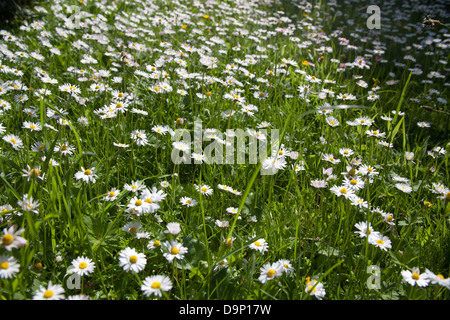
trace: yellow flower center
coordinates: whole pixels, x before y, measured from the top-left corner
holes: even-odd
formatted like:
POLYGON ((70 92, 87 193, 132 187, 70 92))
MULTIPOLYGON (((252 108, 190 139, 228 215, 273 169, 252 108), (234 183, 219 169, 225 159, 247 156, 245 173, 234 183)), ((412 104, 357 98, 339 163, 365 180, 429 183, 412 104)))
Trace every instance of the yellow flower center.
POLYGON ((273 277, 276 273, 276 271, 272 269, 271 269, 267 272, 267 276, 269 277, 273 277))
POLYGON ((160 241, 158 240, 156 240, 152 243, 156 246, 159 246, 160 245, 160 241))
POLYGON ((353 179, 349 182, 353 185, 356 185, 357 184, 357 180, 353 179))
POLYGON ((151 288, 154 289, 159 289, 161 287, 161 283, 156 281, 152 283, 151 288))
POLYGON ((313 289, 313 286, 308 286, 307 289, 307 291, 311 291, 312 288, 313 290, 314 294, 316 292, 316 288, 314 287, 313 289))
POLYGON ((380 239, 379 238, 376 242, 379 244, 382 244, 380 245, 384 244, 384 241, 380 239))
POLYGON ((202 192, 206 192, 207 190, 207 188, 206 187, 202 187, 201 190, 202 192))
POLYGON ((63 145, 62 147, 61 145, 61 150, 65 151, 66 150, 69 148, 65 145, 63 145))
POLYGON ((53 291, 49 290, 47 290, 44 294, 44 296, 43 294, 44 298, 48 299, 52 297, 54 295, 53 291))
POLYGON ((112 191, 109 192, 109 197, 114 197, 115 195, 116 194, 112 191))
POLYGON ((31 178, 32 177, 35 178, 40 176, 40 170, 39 170, 35 168, 31 170, 29 174, 31 178))
POLYGON ((419 280, 420 279, 420 275, 416 273, 414 273, 413 272, 412 277, 414 280, 419 280))
POLYGON ((260 242, 256 241, 255 240, 254 244, 259 247, 260 246, 261 246, 260 242))
POLYGON ((336 124, 335 123, 335 122, 331 120, 330 123, 332 125, 336 124))
POLYGON ((332 162, 335 160, 333 159, 335 158, 331 157, 328 159, 332 162))
POLYGON ((142 205, 142 202, 139 198, 135 203, 136 206, 138 206, 142 205))
POLYGON ((87 266, 88 265, 84 262, 82 262, 79 264, 79 268, 81 269, 85 269, 87 266))
POLYGON ((136 263, 138 259, 136 256, 131 256, 129 259, 130 262, 132 263, 136 263))
POLYGON ((9 266, 8 262, 5 261, 1 263, 0 266, 1 269, 5 269, 4 270, 9 268, 9 266))
POLYGON ((391 216, 390 214, 387 218, 388 223, 389 222, 392 222, 393 218, 392 214, 391 216))
POLYGON ((35 129, 37 127, 34 125, 30 125, 31 130, 32 129, 35 129))
POLYGON ((179 253, 179 249, 175 247, 173 247, 170 252, 171 252, 171 254, 175 255, 179 253))
POLYGON ((186 200, 187 205, 188 204, 191 204, 192 203, 191 200, 187 199, 189 200, 186 200))
POLYGON ((343 188, 339 190, 342 194, 347 194, 347 192, 346 188, 343 188))
POLYGON ((129 230, 130 233, 136 233, 137 229, 136 227, 131 227, 129 230))
POLYGON ((152 203, 152 199, 148 198, 144 200, 146 201, 144 202, 148 203, 152 203))
POLYGON ((15 139, 10 139, 10 141, 12 144, 16 144, 16 143, 15 139))
POLYGON ((2 237, 2 244, 6 246, 11 244, 14 240, 14 238, 11 234, 7 234, 2 237))
POLYGON ((91 175, 91 173, 92 173, 90 169, 86 169, 84 173, 86 175, 91 175))

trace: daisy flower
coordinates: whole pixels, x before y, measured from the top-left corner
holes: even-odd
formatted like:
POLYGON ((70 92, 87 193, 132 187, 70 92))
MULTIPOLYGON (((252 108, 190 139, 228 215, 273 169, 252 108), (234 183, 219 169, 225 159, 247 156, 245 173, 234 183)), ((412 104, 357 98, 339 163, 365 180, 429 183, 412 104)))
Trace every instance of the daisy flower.
POLYGON ((428 269, 427 270, 426 268, 425 273, 432 284, 438 284, 447 288, 450 289, 450 280, 448 277, 446 280, 442 274, 437 274, 437 275, 428 269))
POLYGON ((5 255, 1 255, 0 258, 0 278, 4 279, 7 278, 12 278, 14 274, 19 273, 20 265, 14 257, 9 256, 5 255))
POLYGON ((133 248, 131 248, 127 247, 119 253, 119 266, 124 268, 123 269, 127 272, 131 271, 137 273, 138 273, 144 269, 146 265, 147 262, 145 254, 141 253, 139 253, 133 248))
POLYGON ((44 173, 41 177, 41 171, 40 167, 38 167, 31 169, 29 165, 27 165, 27 170, 23 169, 21 170, 25 173, 21 175, 24 177, 27 177, 27 182, 31 179, 39 179, 43 180, 45 175, 44 173))
POLYGON ((374 176, 379 174, 380 173, 376 171, 375 168, 369 165, 362 164, 358 170, 359 173, 363 175, 368 175, 370 177, 374 176))
POLYGON ((414 267, 410 272, 409 270, 405 270, 401 271, 401 274, 403 278, 403 280, 413 286, 418 285, 416 286, 423 287, 427 287, 430 281, 427 274, 426 273, 420 274, 420 272, 419 268, 414 267))
POLYGON ((81 167, 81 171, 79 171, 74 175, 76 180, 80 180, 80 179, 87 183, 91 182, 94 183, 96 182, 97 175, 95 173, 95 169, 94 167, 90 169, 84 169, 84 167, 81 167))
POLYGON ((372 227, 370 222, 360 222, 355 224, 356 225, 354 226, 359 230, 354 232, 358 234, 362 238, 366 237, 371 234, 380 235, 380 233, 379 232, 374 230, 372 227))
POLYGON ((322 156, 322 160, 327 161, 331 163, 336 164, 341 162, 341 160, 337 159, 331 154, 325 154, 322 156))
POLYGON ((197 205, 197 201, 195 199, 188 197, 181 197, 183 198, 179 198, 181 199, 179 200, 182 205, 184 205, 188 207, 192 207, 196 205, 197 205))
POLYGON ((141 190, 146 187, 142 181, 135 180, 137 181, 132 181, 131 184, 126 184, 124 185, 124 189, 135 193, 140 190, 141 190))
POLYGON ((373 120, 370 118, 366 116, 362 117, 360 117, 355 119, 353 123, 357 125, 371 126, 373 124, 373 120))
POLYGON ((357 191, 364 188, 365 184, 365 182, 358 177, 354 177, 351 179, 344 177, 344 186, 345 186, 355 191, 357 191))
POLYGON ((120 191, 115 188, 112 188, 103 198, 103 200, 110 201, 114 201, 120 193, 120 191))
POLYGON ((286 259, 281 259, 277 261, 282 267, 282 271, 287 273, 294 272, 294 268, 292 266, 290 261, 286 259))
POLYGON ((378 247, 385 251, 392 248, 391 244, 391 240, 387 237, 377 233, 371 233, 368 238, 368 242, 373 245, 378 247))
POLYGON ((22 200, 18 200, 18 204, 24 212, 25 211, 32 212, 38 214, 38 212, 36 209, 40 204, 38 200, 34 201, 32 196, 29 197, 29 199, 27 194, 24 194, 22 200))
POLYGON ((136 215, 139 216, 144 213, 146 213, 149 211, 148 204, 149 203, 147 203, 141 199, 135 196, 135 197, 132 198, 127 205, 127 207, 126 211, 136 215))
POLYGON ((312 180, 310 184, 311 184, 312 187, 317 188, 325 188, 329 185, 328 184, 325 180, 321 180, 315 179, 316 180, 312 180))
POLYGON ((193 160, 194 158, 194 163, 196 164, 200 164, 206 161, 207 159, 205 155, 203 154, 196 153, 192 153, 192 155, 191 156, 193 160))
POLYGON ((180 150, 181 151, 186 152, 190 151, 190 147, 187 143, 180 141, 176 142, 173 142, 172 145, 176 150, 180 150))
POLYGON ((278 170, 282 170, 286 167, 287 163, 284 157, 269 157, 264 160, 262 164, 261 171, 265 174, 269 175, 273 175, 277 173, 278 170))
POLYGON ((403 183, 399 183, 395 184, 395 187, 399 190, 405 192, 403 193, 408 193, 408 194, 412 192, 412 188, 408 185, 403 183))
POLYGON ((62 286, 60 285, 53 285, 51 281, 50 281, 47 286, 47 287, 42 286, 34 293, 33 300, 62 300, 65 298, 63 294, 65 292, 62 286))
POLYGON ((280 263, 276 262, 274 263, 268 263, 264 265, 260 268, 261 274, 259 278, 257 279, 263 284, 270 280, 271 280, 282 275, 283 269, 282 265, 280 263))
POLYGON ((161 187, 166 188, 170 186, 169 182, 165 181, 161 181, 160 184, 161 187))
POLYGON ((419 122, 417 123, 418 127, 425 128, 427 128, 431 126, 432 125, 428 122, 419 122))
POLYGON ((197 191, 201 192, 203 195, 208 196, 212 195, 213 194, 213 190, 210 186, 206 185, 198 186, 196 185, 195 187, 197 191))
POLYGON ((133 234, 133 235, 137 233, 137 232, 142 226, 139 222, 135 221, 137 222, 130 222, 124 225, 121 230, 128 233, 133 234))
POLYGON ((68 273, 74 273, 79 275, 80 276, 89 275, 89 274, 94 272, 95 266, 95 265, 92 260, 83 256, 79 257, 78 257, 71 262, 72 265, 68 268, 68 273))
POLYGON ((153 131, 159 134, 164 135, 169 131, 169 128, 167 126, 163 126, 157 125, 159 126, 155 126, 152 128, 152 132, 153 131))
POLYGON ((332 127, 336 127, 339 126, 340 122, 335 118, 331 116, 330 116, 326 118, 327 123, 332 127))
POLYGON ((147 249, 151 250, 157 248, 159 248, 161 245, 160 241, 157 239, 153 240, 155 241, 149 241, 149 243, 147 245, 147 249))
POLYGON ((73 147, 67 143, 59 143, 55 146, 54 151, 55 152, 60 152, 62 156, 63 155, 70 155, 73 153, 74 149, 74 147, 73 147))
POLYGON ((42 129, 41 125, 38 123, 31 122, 27 121, 26 120, 23 124, 22 128, 28 129, 32 131, 41 131, 42 129))
POLYGON ((113 142, 113 145, 117 147, 124 148, 130 147, 129 146, 128 144, 120 143, 113 142))
POLYGON ((321 283, 316 280, 310 280, 309 276, 308 278, 307 276, 306 283, 306 287, 305 292, 310 294, 311 296, 315 296, 317 299, 322 300, 322 299, 326 294, 326 292, 322 283, 321 283))
POLYGON ((368 130, 365 132, 369 137, 373 137, 384 138, 386 135, 386 133, 381 132, 377 130, 368 130))
POLYGON ((263 255, 264 253, 264 252, 268 251, 268 248, 269 246, 265 239, 261 238, 251 243, 249 247, 254 250, 261 252, 263 255))
POLYGON ((217 187, 222 190, 228 191, 232 190, 232 188, 226 185, 218 184, 218 185, 217 187))
POLYGON ((181 228, 179 223, 175 222, 169 222, 166 227, 168 229, 163 232, 168 233, 169 233, 174 236, 176 236, 181 232, 181 228))
POLYGON ((343 196, 347 199, 350 199, 355 195, 354 190, 347 187, 345 185, 341 186, 336 186, 336 185, 332 187, 331 186, 330 191, 333 193, 338 196, 338 197, 343 196))
POLYGON ((345 148, 341 148, 340 150, 339 148, 339 152, 342 156, 346 157, 349 157, 354 154, 354 151, 351 149, 345 148))
POLYGON ((149 296, 153 295, 161 297, 162 295, 162 291, 169 291, 172 287, 172 283, 170 279, 166 276, 160 275, 156 275, 154 276, 149 276, 145 278, 141 287, 142 292, 143 291, 144 296, 149 296))
POLYGON ((175 259, 181 260, 184 259, 184 255, 188 252, 188 249, 181 244, 183 243, 178 243, 177 241, 173 240, 169 241, 167 241, 163 243, 163 245, 166 250, 166 252, 162 255, 169 261, 167 262, 171 262, 175 259))
POLYGON ((7 135, 5 135, 2 139, 7 142, 10 143, 15 150, 18 150, 23 147, 23 142, 18 136, 11 134, 7 135))

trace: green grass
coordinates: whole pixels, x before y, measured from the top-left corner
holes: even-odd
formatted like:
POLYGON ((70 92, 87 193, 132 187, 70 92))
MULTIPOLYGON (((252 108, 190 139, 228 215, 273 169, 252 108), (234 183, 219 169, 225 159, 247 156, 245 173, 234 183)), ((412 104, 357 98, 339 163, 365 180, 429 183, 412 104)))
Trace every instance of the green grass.
MULTIPOLYGON (((193 6, 191 1, 172 2, 154 1, 155 9, 138 2, 113 2, 104 7, 88 2, 79 8, 94 17, 82 19, 89 28, 69 29, 50 7, 55 3, 37 2, 28 22, 43 24, 42 30, 10 29, 1 41, 0 64, 23 71, 23 75, 0 73, 1 100, 10 103, 11 109, 3 108, 0 118, 2 137, 12 134, 22 139, 24 146, 16 151, 7 138, 0 141, 0 183, 1 229, 6 231, 11 225, 23 228, 27 245, 7 250, 6 237, 0 247, 2 261, 12 256, 21 267, 8 278, 0 279, 0 299, 32 299, 49 281, 64 288, 64 298, 81 294, 93 299, 148 299, 140 288, 147 276, 167 275, 173 287, 157 299, 212 299, 225 300, 244 299, 294 300, 317 299, 306 292, 308 279, 316 279, 325 290, 324 300, 413 299, 448 300, 450 291, 443 285, 430 283, 424 287, 412 286, 403 280, 402 271, 419 267, 422 274, 427 269, 448 279, 450 272, 450 251, 448 189, 448 84, 444 78, 427 78, 434 70, 447 75, 448 47, 427 46, 434 56, 412 46, 421 42, 421 32, 443 40, 446 36, 438 30, 413 31, 407 21, 383 21, 380 37, 366 28, 363 6, 340 6, 341 16, 322 0, 308 12, 291 2, 274 2, 249 11, 228 0, 206 7, 193 6), (257 129, 262 122, 270 122, 269 131, 279 129, 281 145, 300 154, 297 159, 286 157, 287 166, 273 175, 260 175, 261 164, 248 163, 240 164, 174 164, 171 157, 173 148, 170 134, 161 135, 151 130, 156 125, 168 126, 171 130, 186 129, 194 141, 194 123, 201 119, 203 129, 257 129), (138 180, 167 194, 155 212, 136 216, 126 210, 135 195, 123 187, 138 180), (181 51, 186 73, 198 75, 183 80, 175 61, 162 65, 160 77, 174 88, 171 92, 154 93, 155 80, 135 71, 150 73, 164 53, 163 41, 170 43, 172 51, 181 51), (340 186, 352 166, 365 186, 355 193, 370 206, 361 208, 330 191, 332 186, 340 186), (67 271, 73 260, 84 255, 96 265, 92 274, 83 276, 80 290, 67 286, 67 271), (117 103, 110 91, 99 92, 89 89, 97 84, 134 96, 124 113, 118 111, 108 119, 102 119, 97 110, 117 103), (146 267, 138 273, 126 272, 119 265, 119 253, 127 247, 145 254, 146 267), (183 259, 170 263, 163 255, 162 247, 148 248, 155 241, 177 240, 189 250, 183 259), (384 251, 357 234, 356 223, 370 222, 374 230, 391 240, 391 247, 384 251), (263 283, 259 279, 263 265, 286 259, 293 269, 263 283), (367 57, 370 68, 339 67, 375 49, 374 40, 379 41, 385 53, 375 60, 376 53, 367 57), (239 105, 223 96, 238 87, 246 105, 258 107, 253 116, 244 113, 239 105), (216 69, 201 65, 199 52, 188 51, 189 45, 218 60, 216 69), (40 202, 35 213, 23 209, 18 203, 25 194, 40 202), (140 238, 121 229, 129 222, 139 222, 146 235, 140 238), (95 169, 96 181, 87 183, 74 177, 82 169, 95 169), (372 290, 367 284, 372 266, 379 268, 380 287, 372 290), (58 88, 65 83, 78 86, 83 103, 58 88), (57 56, 37 37, 43 30, 51 33, 50 44, 61 51, 57 56), (8 51, 32 53, 38 50, 44 59, 8 57, 8 51), (413 192, 406 193, 395 187, 394 174, 406 179, 413 192), (149 142, 139 146, 131 135, 136 130, 144 130, 149 142), (228 65, 243 67, 246 58, 259 62, 245 66, 246 71, 223 72, 228 65), (182 231, 176 236, 165 232, 169 222, 179 222, 182 231), (268 250, 263 253, 250 248, 259 238, 268 242, 268 250), (371 127, 346 123, 365 116, 374 121, 371 127), (35 68, 42 68, 57 84, 43 83, 35 68), (23 177, 27 168, 39 168, 41 179, 23 177), (210 197, 198 192, 194 186, 206 184, 214 190, 210 197), (361 164, 371 166, 379 173, 371 177, 359 171, 361 164), (42 125, 41 132, 22 128, 26 120, 42 125), (189 208, 180 204, 181 197, 191 197, 199 203, 189 208), (177 11, 185 13, 164 26, 155 17, 165 20, 177 11), (110 41, 106 44, 84 37, 102 33, 110 41), (71 155, 63 155, 57 150, 62 142, 73 148, 71 155), (50 117, 48 111, 61 112, 67 126, 50 117), (311 181, 328 178, 326 188, 313 188, 311 181), (308 97, 301 97, 298 86, 311 85, 308 97), (219 183, 238 190, 239 196, 218 188, 219 183), (308 83, 307 75, 335 83, 308 83), (330 114, 341 123, 332 128, 325 119, 330 114), (320 97, 322 87, 335 91, 335 96, 320 97), (81 63, 84 53, 97 60, 96 64, 81 63), (51 95, 39 98, 34 93, 43 88, 51 91, 51 95), (114 187, 118 190, 115 201, 104 200, 114 187), (388 37, 403 37, 412 32, 405 45, 388 37), (333 164, 322 159, 326 153, 341 161, 333 164), (355 95, 355 100, 338 100, 338 94, 355 95), (31 150, 36 141, 46 146, 41 152, 31 150), (75 48, 74 41, 83 40, 89 49, 75 48), (16 94, 29 95, 25 102, 14 102, 16 94), (339 152, 342 147, 355 151, 349 158, 339 152), (348 39, 359 51, 340 43, 342 37, 348 39), (385 133, 384 137, 369 137, 367 130, 385 133), (27 86, 26 90, 14 89, 15 79, 27 86), (368 87, 359 86, 354 76, 362 76, 368 87), (22 111, 32 107, 38 115, 34 118, 22 111), (290 25, 296 26, 291 35, 281 32, 290 25), (433 183, 443 185, 441 193, 434 193, 433 183), (332 52, 319 53, 320 46, 332 47, 332 52), (267 98, 261 100, 252 93, 267 92, 267 98), (418 127, 417 122, 431 122, 431 128, 418 127), (409 69, 420 66, 424 73, 417 75, 409 69), (98 77, 99 70, 109 70, 110 76, 98 77), (57 33, 63 29, 74 32, 65 37, 57 33), (404 152, 415 152, 413 161, 407 159, 404 152), (216 221, 228 221, 228 227, 220 228, 216 221), (86 74, 83 82, 72 68, 86 74), (226 213, 229 207, 238 208, 238 214, 226 213), (393 215, 389 225, 381 213, 393 215), (296 62, 297 66, 282 63, 284 58, 296 62), (229 75, 239 82, 226 84, 229 75), (19 39, 14 42, 8 41, 9 33, 19 39), (368 100, 373 93, 379 95, 379 100, 368 100), (322 171, 333 167, 332 177, 322 171), (411 53, 416 63, 403 58, 411 53), (176 89, 183 89, 189 94, 183 97, 176 89), (145 111, 146 115, 132 112, 133 108, 145 111), (331 109, 331 113, 323 116, 321 109, 331 109), (230 109, 235 112, 231 117, 223 117, 230 109), (215 268, 226 258, 225 268, 215 268), (128 144, 127 148, 116 147, 114 143, 128 144), (134 37, 126 29, 136 27, 134 37), (223 44, 213 44, 216 38, 223 39, 223 44), (87 126, 77 120, 86 117, 87 126), (227 245, 226 238, 233 238, 232 245, 227 245), (210 96, 202 100, 196 93, 210 96), (142 44, 147 50, 134 50, 142 44), (50 158, 60 164, 53 167, 50 158), (312 44, 299 47, 306 40, 312 44), (295 172, 296 164, 304 169, 295 172), (46 8, 48 14, 35 9, 46 8), (125 61, 121 52, 129 53, 125 61)), ((418 13, 405 8, 411 24, 422 23, 418 13)), ((76 2, 64 1, 64 5, 80 5, 76 2)), ((203 149, 212 142, 203 141, 203 149)))

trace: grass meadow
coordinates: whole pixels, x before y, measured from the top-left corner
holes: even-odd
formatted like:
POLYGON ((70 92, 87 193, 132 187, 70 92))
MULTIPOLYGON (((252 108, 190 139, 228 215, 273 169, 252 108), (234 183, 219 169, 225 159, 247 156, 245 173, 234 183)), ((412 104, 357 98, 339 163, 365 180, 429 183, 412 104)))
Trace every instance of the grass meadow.
POLYGON ((22 8, 13 22, 0 25, 0 298, 4 300, 256 300, 448 300, 450 296, 450 200, 448 154, 450 145, 448 95, 450 17, 439 1, 269 1, 137 0, 131 1, 37 0, 22 8), (230 145, 239 129, 245 133, 245 144, 232 155, 243 151, 245 162, 220 163, 221 151, 230 145), (256 163, 249 161, 254 145, 268 145, 266 155, 256 163), (181 155, 183 162, 175 163, 173 155, 181 155), (270 139, 274 132, 279 133, 279 141, 270 139), (367 13, 368 5, 379 5, 372 11, 367 13))

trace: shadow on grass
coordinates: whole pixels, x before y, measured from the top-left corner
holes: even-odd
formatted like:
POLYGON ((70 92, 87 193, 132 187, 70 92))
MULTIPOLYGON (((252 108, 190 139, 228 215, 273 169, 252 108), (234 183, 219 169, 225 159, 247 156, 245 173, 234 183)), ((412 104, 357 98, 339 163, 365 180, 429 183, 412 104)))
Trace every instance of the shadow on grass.
POLYGON ((0 0, 0 28, 3 28, 17 24, 16 23, 16 19, 20 20, 22 16, 22 8, 29 6, 34 2, 31 0, 0 0))

